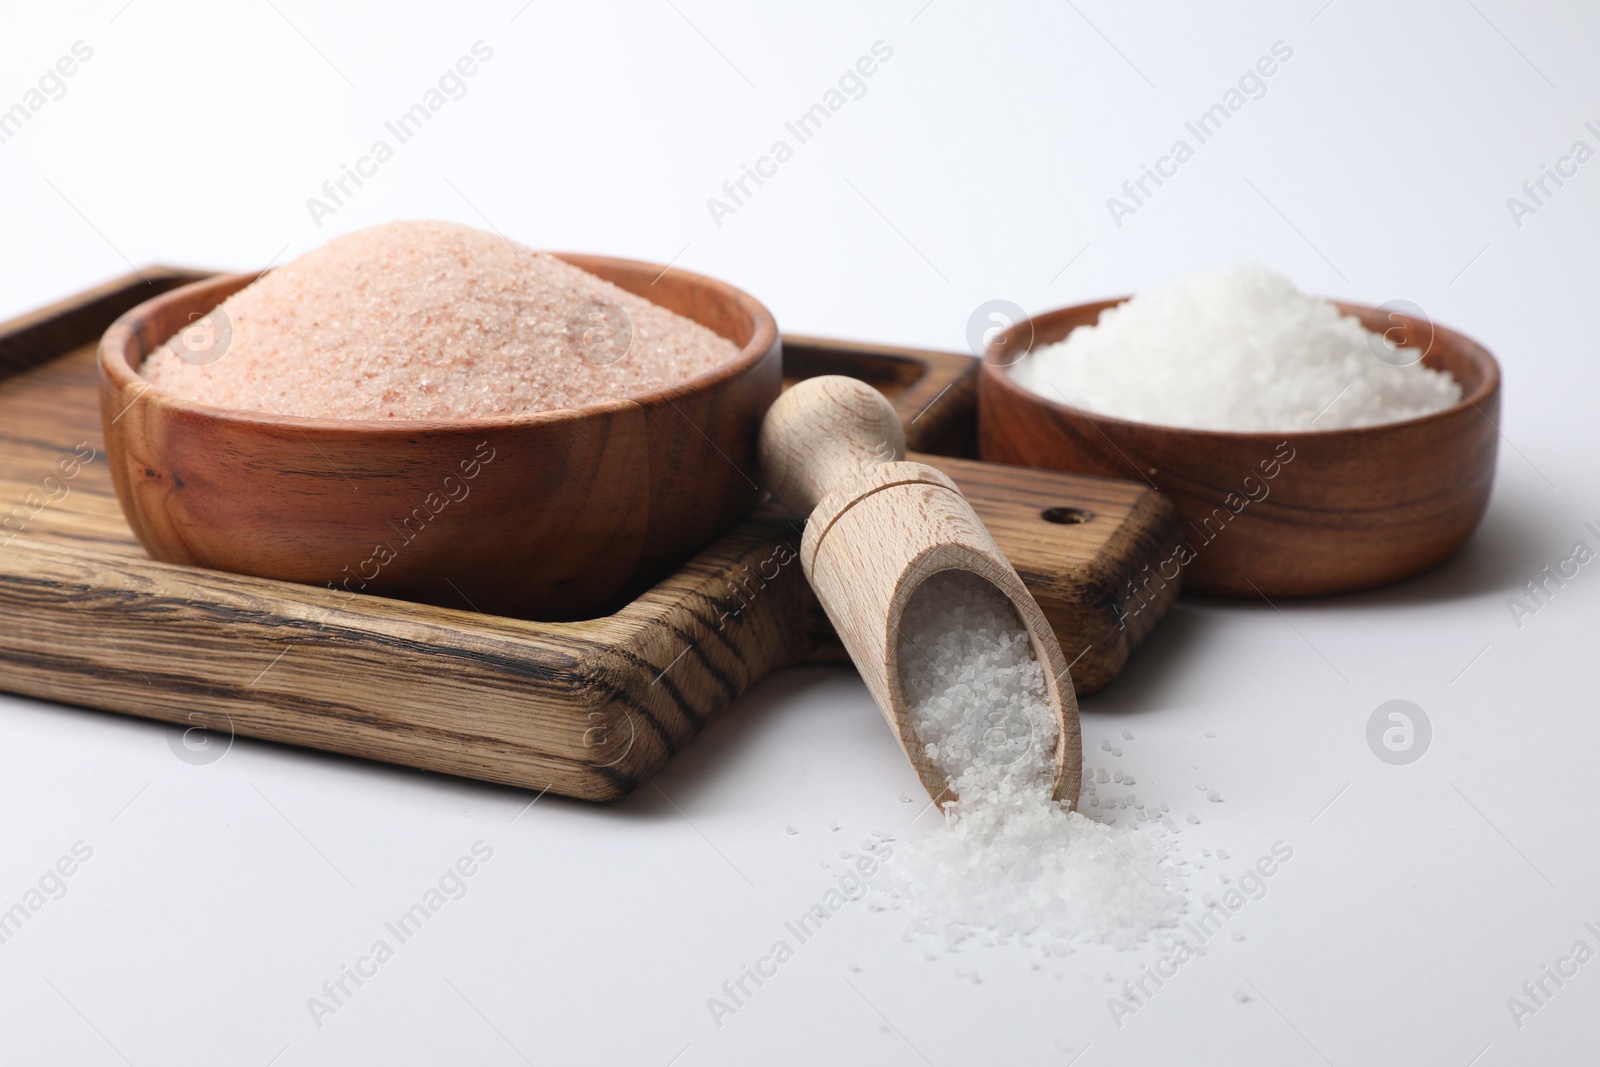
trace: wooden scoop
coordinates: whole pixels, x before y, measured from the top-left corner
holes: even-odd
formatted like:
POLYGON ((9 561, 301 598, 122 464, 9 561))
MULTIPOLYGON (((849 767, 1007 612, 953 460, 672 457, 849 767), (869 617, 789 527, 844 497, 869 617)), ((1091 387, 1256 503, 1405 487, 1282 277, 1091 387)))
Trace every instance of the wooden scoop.
POLYGON ((929 795, 939 802, 956 799, 945 777, 931 762, 907 712, 900 679, 899 638, 904 607, 924 580, 941 571, 964 570, 986 579, 1012 602, 1045 674, 1049 701, 1058 722, 1053 796, 1076 804, 1081 780, 1081 742, 1077 704, 1066 663, 1051 628, 1023 582, 952 481, 929 465, 905 461, 904 434, 898 417, 884 395, 862 381, 839 375, 803 380, 779 398, 764 416, 758 450, 767 486, 780 503, 808 521, 800 547, 804 573, 929 795))

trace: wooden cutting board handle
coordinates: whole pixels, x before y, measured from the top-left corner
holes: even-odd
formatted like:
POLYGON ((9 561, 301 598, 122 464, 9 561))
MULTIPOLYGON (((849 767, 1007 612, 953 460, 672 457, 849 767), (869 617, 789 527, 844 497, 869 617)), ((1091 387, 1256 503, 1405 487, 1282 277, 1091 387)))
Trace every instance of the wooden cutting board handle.
POLYGON ((965 570, 987 580, 1011 600, 1045 670, 1049 701, 1059 725, 1054 753, 1056 798, 1076 803, 1081 780, 1081 742, 1076 699, 1066 663, 1050 625, 1014 569, 952 481, 933 467, 904 460, 904 438, 899 418, 884 396, 865 382, 842 376, 823 376, 802 381, 780 397, 765 416, 758 450, 766 483, 780 503, 808 521, 800 549, 804 572, 841 640, 930 796, 939 802, 955 799, 946 779, 928 757, 907 712, 900 681, 899 636, 905 606, 923 581, 942 570, 965 570))

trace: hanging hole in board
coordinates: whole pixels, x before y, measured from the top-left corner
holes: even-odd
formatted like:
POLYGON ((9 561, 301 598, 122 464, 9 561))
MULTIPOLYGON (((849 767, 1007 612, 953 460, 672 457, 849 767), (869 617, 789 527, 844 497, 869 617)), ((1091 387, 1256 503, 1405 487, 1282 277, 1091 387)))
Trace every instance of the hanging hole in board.
POLYGON ((1041 512, 1041 517, 1046 521, 1056 524, 1066 525, 1083 524, 1092 521, 1095 517, 1093 512, 1085 509, 1061 506, 1049 508, 1041 512))

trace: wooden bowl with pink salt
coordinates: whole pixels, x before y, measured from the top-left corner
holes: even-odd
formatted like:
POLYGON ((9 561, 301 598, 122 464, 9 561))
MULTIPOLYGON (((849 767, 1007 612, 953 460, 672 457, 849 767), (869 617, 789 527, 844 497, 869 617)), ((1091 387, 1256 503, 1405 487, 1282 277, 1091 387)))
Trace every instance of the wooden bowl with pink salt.
POLYGON ((105 333, 98 353, 107 455, 122 509, 143 546, 162 561, 541 620, 576 619, 605 613, 656 581, 746 514, 757 501, 755 445, 761 417, 781 390, 780 344, 775 319, 757 299, 725 283, 676 268, 597 256, 536 253, 491 234, 442 223, 397 223, 349 234, 269 274, 217 276, 158 296, 126 313, 105 333))

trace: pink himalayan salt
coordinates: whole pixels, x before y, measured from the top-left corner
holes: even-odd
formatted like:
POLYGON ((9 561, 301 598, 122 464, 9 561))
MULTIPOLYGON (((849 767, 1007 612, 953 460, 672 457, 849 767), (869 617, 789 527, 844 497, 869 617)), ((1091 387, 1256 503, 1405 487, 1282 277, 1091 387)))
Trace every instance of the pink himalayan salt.
POLYGON ((473 228, 441 222, 403 220, 346 234, 272 272, 223 302, 225 318, 210 314, 195 324, 222 354, 209 363, 175 337, 147 356, 140 371, 156 387, 196 401, 228 409, 336 419, 456 419, 561 409, 632 396, 686 381, 735 358, 739 348, 706 328, 560 260, 473 228), (632 344, 619 360, 604 331, 579 344, 585 324, 622 321, 613 311, 607 319, 581 318, 577 331, 568 326, 575 313, 595 300, 621 308, 632 325, 632 344))

